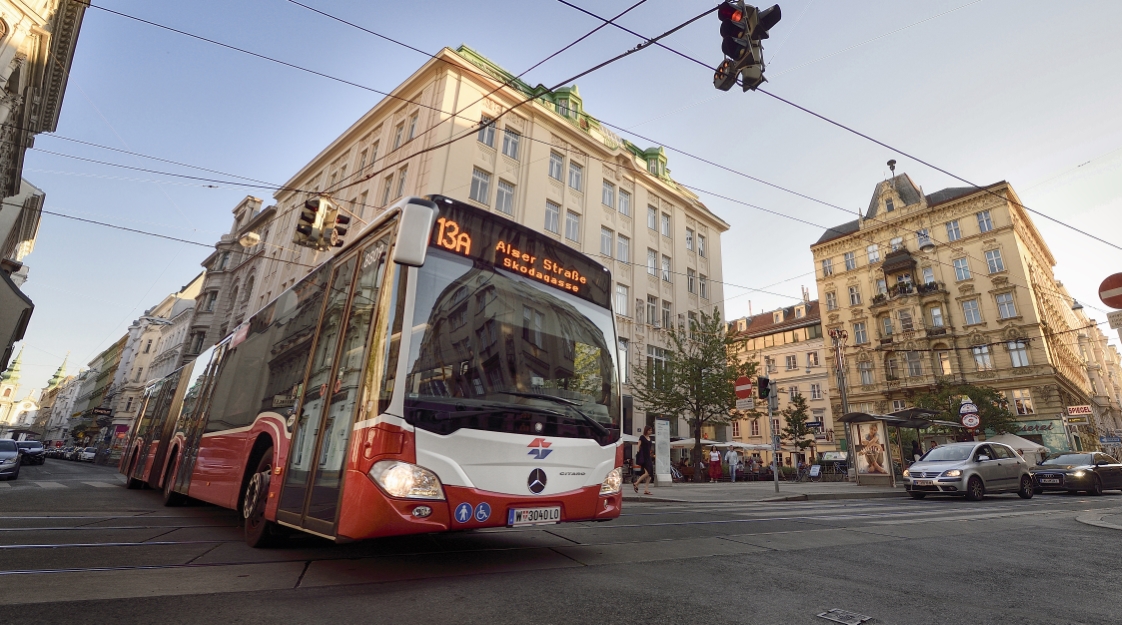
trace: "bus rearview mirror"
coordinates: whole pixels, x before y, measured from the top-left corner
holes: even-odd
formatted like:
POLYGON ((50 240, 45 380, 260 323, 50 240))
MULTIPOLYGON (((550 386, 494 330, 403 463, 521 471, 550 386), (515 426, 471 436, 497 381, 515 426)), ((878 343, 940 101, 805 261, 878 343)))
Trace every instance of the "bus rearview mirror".
POLYGON ((400 222, 393 253, 393 261, 398 264, 415 267, 419 267, 424 264, 431 234, 437 211, 437 207, 433 202, 420 198, 409 198, 402 204, 400 222))

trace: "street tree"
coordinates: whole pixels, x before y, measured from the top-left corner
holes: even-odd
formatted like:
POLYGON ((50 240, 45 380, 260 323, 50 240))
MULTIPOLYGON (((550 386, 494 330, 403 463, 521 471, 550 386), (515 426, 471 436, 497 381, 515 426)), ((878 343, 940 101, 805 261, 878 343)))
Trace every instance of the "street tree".
POLYGON ((795 446, 801 452, 815 444, 812 435, 814 431, 806 425, 808 420, 808 411, 806 399, 801 393, 795 393, 791 398, 788 406, 781 411, 785 424, 781 431, 782 438, 795 446), (807 436, 812 437, 808 440, 807 436))
POLYGON ((992 431, 998 434, 1016 432, 1018 425, 1005 394, 991 387, 941 381, 930 390, 915 396, 913 402, 916 407, 939 411, 932 419, 960 422, 959 410, 963 396, 968 396, 973 403, 977 405, 980 421, 979 430, 992 431))
MULTIPOLYGON (((728 424, 735 403, 734 383, 738 377, 755 375, 756 362, 742 362, 739 354, 745 340, 729 333, 718 309, 714 308, 711 315, 701 311, 698 318, 689 325, 665 328, 667 343, 664 361, 648 358, 645 375, 634 376, 633 397, 648 411, 686 420, 694 437, 694 446, 691 454, 692 466, 697 466, 702 456, 702 427, 728 424)), ((694 480, 699 481, 701 476, 695 471, 694 480)))

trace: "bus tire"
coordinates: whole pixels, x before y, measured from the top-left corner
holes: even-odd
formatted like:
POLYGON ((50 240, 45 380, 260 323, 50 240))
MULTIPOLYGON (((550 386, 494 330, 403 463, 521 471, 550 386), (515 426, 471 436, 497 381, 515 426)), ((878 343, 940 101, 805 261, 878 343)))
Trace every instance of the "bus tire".
MULTIPOLYGON (((162 487, 164 505, 168 507, 176 507, 181 506, 186 502, 187 497, 180 493, 176 492, 173 488, 179 466, 179 460, 177 456, 173 462, 172 468, 168 471, 164 477, 163 488, 162 487)), ((178 449, 174 452, 178 455, 178 449)))
POLYGON ((282 534, 278 525, 264 518, 272 471, 273 449, 271 445, 264 449, 253 472, 249 477, 244 488, 242 500, 242 507, 244 522, 244 536, 247 545, 253 548, 265 548, 275 545, 282 534))
POLYGON ((132 477, 133 472, 134 472, 137 459, 137 452, 134 451, 127 467, 126 480, 126 489, 141 489, 144 485, 144 481, 132 477))

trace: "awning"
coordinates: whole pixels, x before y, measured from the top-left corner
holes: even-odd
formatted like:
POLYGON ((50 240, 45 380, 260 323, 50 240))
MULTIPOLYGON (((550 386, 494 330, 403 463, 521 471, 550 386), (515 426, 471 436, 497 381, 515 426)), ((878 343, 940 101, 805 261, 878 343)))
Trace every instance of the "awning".
MULTIPOLYGON (((695 444, 695 438, 686 438, 684 439, 676 440, 670 442, 670 447, 675 448, 692 448, 695 444)), ((706 439, 702 439, 700 443, 704 446, 708 446, 719 445, 718 441, 715 441, 706 439)))
POLYGON ((883 272, 887 274, 898 271, 905 270, 910 270, 914 268, 916 264, 915 260, 906 249, 901 249, 887 254, 881 268, 883 272))
POLYGON ((6 369, 11 355, 14 343, 23 339, 26 328, 34 307, 32 300, 25 295, 12 280, 7 271, 0 270, 0 370, 6 369))
MULTIPOLYGON (((933 427, 965 428, 960 423, 922 418, 906 418, 895 415, 909 411, 905 410, 889 415, 874 414, 861 412, 852 412, 842 416, 838 421, 845 423, 860 423, 876 421, 882 422, 888 425, 910 429, 925 429, 933 427)), ((918 411, 924 409, 908 409, 918 411)), ((930 413, 932 411, 922 411, 930 413)))

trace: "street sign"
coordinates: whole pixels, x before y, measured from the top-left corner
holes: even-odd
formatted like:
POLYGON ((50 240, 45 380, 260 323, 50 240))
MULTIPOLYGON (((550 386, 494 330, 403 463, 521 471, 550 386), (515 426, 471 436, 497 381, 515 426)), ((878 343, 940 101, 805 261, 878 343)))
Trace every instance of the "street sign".
POLYGON ((808 421, 804 424, 808 427, 813 428, 820 428, 824 426, 824 423, 821 421, 808 421))
POLYGON ((972 429, 978 427, 980 423, 980 419, 976 413, 969 413, 963 415, 961 419, 964 426, 972 429))
POLYGON ((1069 424, 1088 424, 1088 417, 1070 417, 1065 421, 1069 424))
POLYGON ((734 386, 736 397, 741 400, 751 398, 753 390, 753 386, 749 377, 742 376, 737 378, 734 386))
POLYGON ((1118 311, 1114 311, 1107 314, 1107 318, 1109 325, 1111 329, 1122 329, 1122 310, 1118 311))
POLYGON ((778 435, 774 435, 773 438, 773 450, 775 451, 779 451, 780 449, 780 436, 778 435))
POLYGON ((1112 436, 1100 436, 1100 442, 1104 444, 1118 444, 1122 443, 1122 437, 1112 436))
POLYGON ((1092 415, 1093 413, 1091 405, 1076 405, 1067 407, 1067 416, 1088 415, 1092 415))
POLYGON ((736 410, 754 410, 754 398, 750 397, 744 399, 738 398, 735 403, 736 410))
POLYGON ((1099 288, 1099 295, 1102 302, 1108 306, 1117 309, 1122 309, 1122 273, 1116 273, 1106 278, 1101 284, 1099 288))
POLYGON ((964 416, 970 414, 978 414, 978 409, 977 405, 971 402, 963 402, 960 407, 960 415, 964 416))

